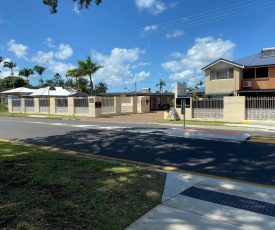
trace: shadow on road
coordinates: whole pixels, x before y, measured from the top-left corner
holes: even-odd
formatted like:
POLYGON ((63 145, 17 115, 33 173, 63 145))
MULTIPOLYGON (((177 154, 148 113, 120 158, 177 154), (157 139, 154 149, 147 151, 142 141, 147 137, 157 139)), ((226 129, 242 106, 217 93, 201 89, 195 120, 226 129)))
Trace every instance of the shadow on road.
POLYGON ((224 177, 267 185, 275 186, 275 146, 271 144, 253 143, 246 142, 242 143, 234 143, 205 140, 191 139, 179 137, 174 137, 163 135, 150 133, 135 133, 119 130, 88 129, 90 130, 77 131, 69 132, 64 135, 53 136, 23 139, 17 139, 17 141, 22 141, 39 145, 55 147, 67 150, 72 150, 84 153, 90 153, 117 158, 143 162, 153 164, 164 166, 172 166, 182 170, 211 175, 224 177))

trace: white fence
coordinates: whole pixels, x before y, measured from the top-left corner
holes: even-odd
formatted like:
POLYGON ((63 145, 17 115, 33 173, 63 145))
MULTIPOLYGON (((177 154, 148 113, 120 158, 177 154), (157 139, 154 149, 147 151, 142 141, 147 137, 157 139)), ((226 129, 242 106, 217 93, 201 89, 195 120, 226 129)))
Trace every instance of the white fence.
POLYGON ((56 112, 57 113, 68 113, 68 99, 66 98, 55 98, 56 112))
POLYGON ((245 107, 245 116, 246 120, 275 120, 275 97, 270 97, 268 98, 246 98, 245 107))
POLYGON ((192 102, 192 117, 195 118, 209 118, 222 119, 223 117, 223 110, 224 106, 223 99, 221 98, 212 98, 210 99, 202 99, 204 100, 198 99, 193 99, 192 102))
POLYGON ((133 111, 133 104, 132 97, 121 97, 121 113, 132 113, 133 111))
POLYGON ((49 111, 49 99, 45 98, 39 98, 39 112, 42 113, 48 113, 49 111))
POLYGON ((111 114, 115 113, 115 104, 114 99, 116 98, 112 97, 102 97, 101 100, 102 105, 101 109, 101 113, 104 114, 111 114))
POLYGON ((88 98, 74 98, 74 105, 75 113, 81 114, 85 114, 89 113, 89 111, 88 98))

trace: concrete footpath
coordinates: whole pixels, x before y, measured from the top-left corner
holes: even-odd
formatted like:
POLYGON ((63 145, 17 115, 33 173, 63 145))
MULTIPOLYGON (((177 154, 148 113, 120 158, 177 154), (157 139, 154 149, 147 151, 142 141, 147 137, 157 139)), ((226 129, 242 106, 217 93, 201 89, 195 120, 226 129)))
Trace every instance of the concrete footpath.
POLYGON ((212 178, 205 177, 182 173, 167 172, 165 188, 162 198, 162 203, 154 208, 128 227, 127 230, 152 230, 156 229, 171 230, 227 230, 240 229, 263 230, 275 229, 275 190, 271 188, 212 178))

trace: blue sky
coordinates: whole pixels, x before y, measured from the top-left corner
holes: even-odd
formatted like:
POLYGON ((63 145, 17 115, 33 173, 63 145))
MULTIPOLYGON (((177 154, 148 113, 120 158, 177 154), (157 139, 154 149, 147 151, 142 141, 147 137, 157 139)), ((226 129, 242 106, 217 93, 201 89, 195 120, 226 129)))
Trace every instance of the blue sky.
MULTIPOLYGON (((167 83, 165 89, 171 91, 175 82, 187 82, 188 86, 195 86, 200 80, 204 81, 204 74, 200 69, 220 57, 234 60, 258 53, 265 47, 275 47, 275 0, 152 0, 106 0, 98 7, 93 4, 89 10, 83 10, 79 12, 71 0, 59 1, 58 14, 50 14, 48 7, 43 5, 41 0, 30 0, 25 1, 11 0, 1 2, 0 13, 0 54, 5 60, 17 63, 15 74, 21 69, 40 65, 48 68, 43 75, 44 80, 50 79, 57 73, 64 77, 67 70, 77 67, 77 60, 85 60, 88 54, 94 62, 105 67, 93 75, 94 83, 105 82, 108 86, 108 92, 125 92, 133 90, 136 81, 138 91, 144 88, 150 88, 154 93, 157 89, 156 85, 161 78, 167 83)), ((0 65, 0 78, 10 75, 10 71, 0 65)), ((35 75, 30 78, 31 84, 38 85, 39 76, 35 75)))

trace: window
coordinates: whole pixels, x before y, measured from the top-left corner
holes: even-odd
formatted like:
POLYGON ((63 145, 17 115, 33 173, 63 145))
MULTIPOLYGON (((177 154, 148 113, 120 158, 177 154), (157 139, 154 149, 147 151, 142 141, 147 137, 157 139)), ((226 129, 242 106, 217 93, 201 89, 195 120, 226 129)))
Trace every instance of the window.
POLYGON ((260 78, 267 78, 268 76, 268 67, 262 67, 258 68, 253 68, 243 69, 243 79, 260 78))
POLYGON ((234 69, 232 68, 224 68, 226 69, 222 69, 212 70, 210 74, 210 80, 228 79, 232 79, 234 75, 234 69))

